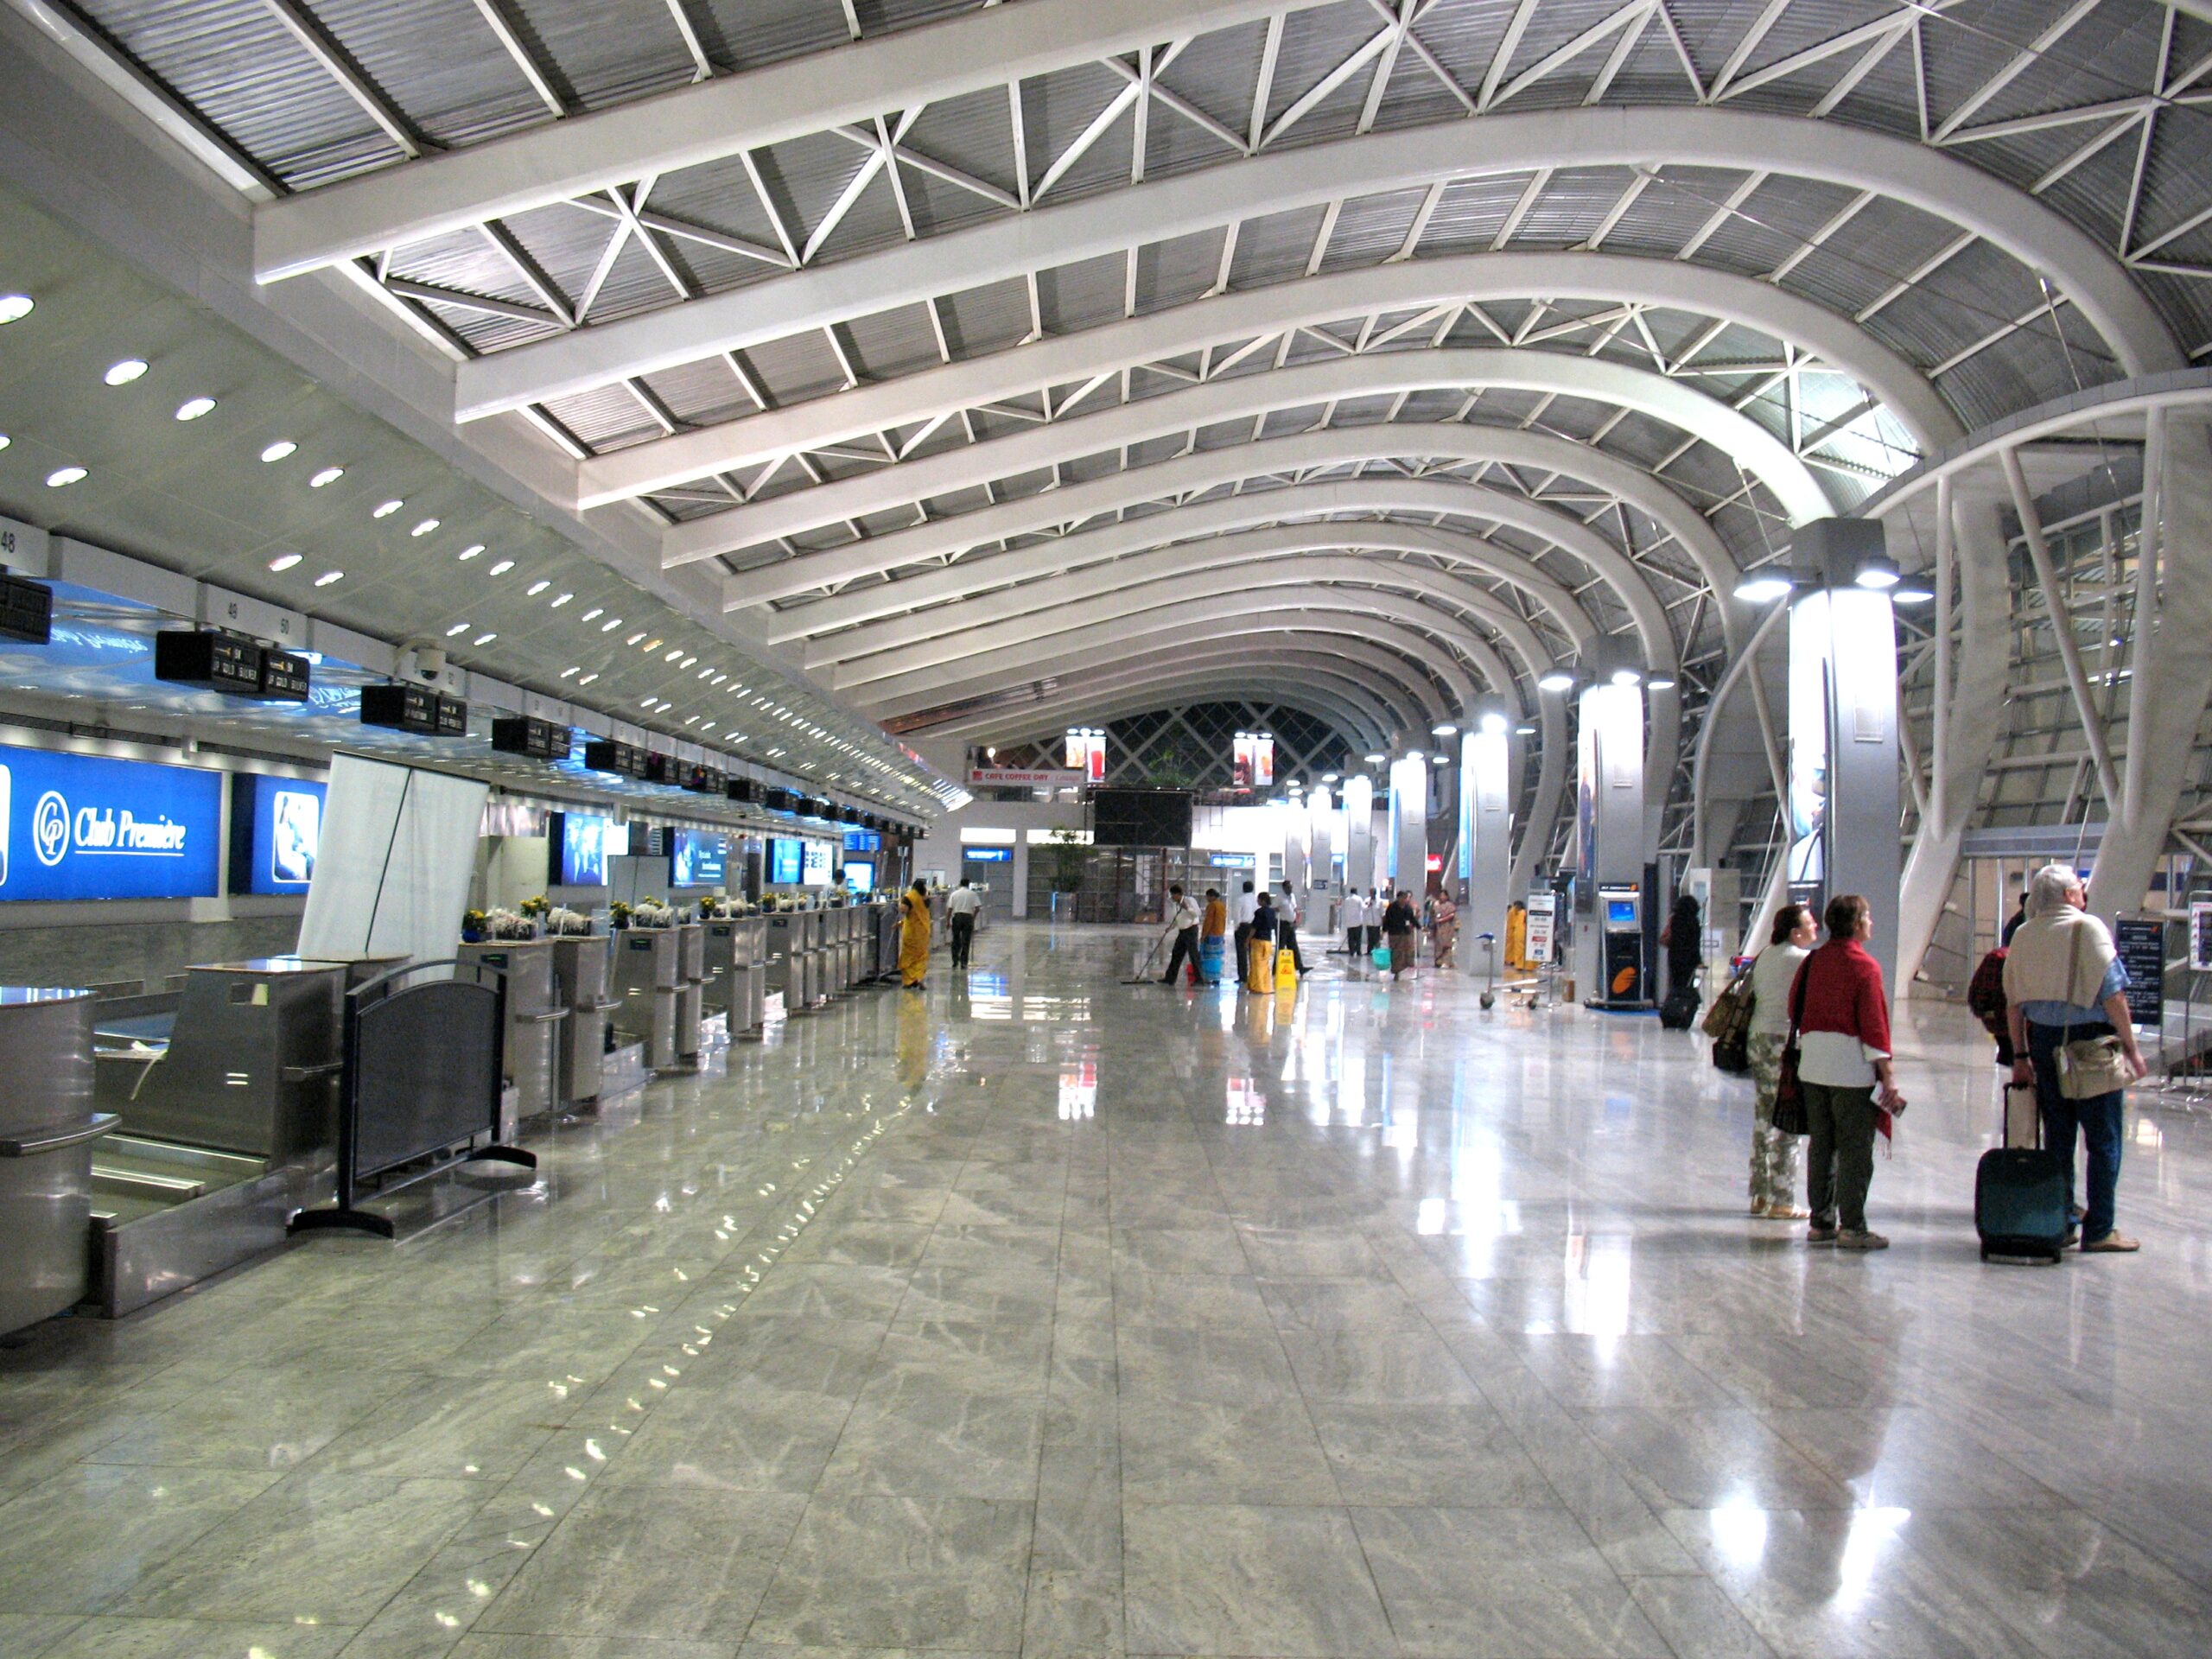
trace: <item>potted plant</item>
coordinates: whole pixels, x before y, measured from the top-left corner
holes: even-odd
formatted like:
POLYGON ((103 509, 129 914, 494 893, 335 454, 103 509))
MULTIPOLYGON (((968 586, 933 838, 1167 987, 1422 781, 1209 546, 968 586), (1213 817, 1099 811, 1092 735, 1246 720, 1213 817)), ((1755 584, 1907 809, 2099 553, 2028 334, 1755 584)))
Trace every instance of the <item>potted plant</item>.
POLYGON ((625 901, 616 900, 610 905, 610 928, 614 931, 626 930, 631 925, 632 906, 625 901))
POLYGON ((486 915, 481 909, 465 909, 461 929, 461 938, 464 943, 475 944, 483 942, 486 938, 486 915))

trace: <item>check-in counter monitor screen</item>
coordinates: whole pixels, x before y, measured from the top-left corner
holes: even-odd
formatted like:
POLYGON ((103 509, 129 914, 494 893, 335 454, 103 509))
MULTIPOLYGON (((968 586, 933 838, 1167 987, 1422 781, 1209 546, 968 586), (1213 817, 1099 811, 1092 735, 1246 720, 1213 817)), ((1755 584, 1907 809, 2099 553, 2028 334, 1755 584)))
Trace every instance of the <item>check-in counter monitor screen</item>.
POLYGON ((848 858, 844 867, 846 887, 853 893, 866 895, 874 891, 875 874, 874 861, 848 858))
POLYGON ((600 887, 607 885, 608 876, 607 860, 613 852, 608 844, 608 831, 613 827, 607 818, 594 815, 571 813, 563 815, 558 849, 557 885, 575 887, 600 887))
POLYGON ((808 841, 802 842, 802 856, 801 881, 804 886, 826 887, 830 884, 831 865, 831 849, 828 842, 808 841))
POLYGON ((677 830, 671 853, 671 885, 677 888, 721 887, 726 882, 728 865, 728 840, 721 835, 711 832, 677 830))
POLYGON ((233 777, 231 890, 257 894, 304 894, 311 883, 320 848, 326 786, 319 783, 241 772, 233 777))
POLYGON ((804 866, 804 842, 795 838, 774 837, 768 842, 768 882, 772 885, 797 885, 800 882, 804 866))

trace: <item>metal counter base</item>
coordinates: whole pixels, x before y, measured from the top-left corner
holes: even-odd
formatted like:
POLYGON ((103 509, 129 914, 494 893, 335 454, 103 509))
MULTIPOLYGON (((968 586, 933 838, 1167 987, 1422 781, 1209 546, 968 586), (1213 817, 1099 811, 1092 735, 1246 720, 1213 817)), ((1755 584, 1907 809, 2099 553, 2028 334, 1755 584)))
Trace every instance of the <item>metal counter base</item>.
POLYGON ((305 1154, 283 1162, 117 1134, 102 1143, 92 1163, 92 1304, 103 1316, 117 1319, 284 1244, 290 1216, 304 1207, 330 1202, 335 1192, 335 1160, 328 1151, 305 1154))

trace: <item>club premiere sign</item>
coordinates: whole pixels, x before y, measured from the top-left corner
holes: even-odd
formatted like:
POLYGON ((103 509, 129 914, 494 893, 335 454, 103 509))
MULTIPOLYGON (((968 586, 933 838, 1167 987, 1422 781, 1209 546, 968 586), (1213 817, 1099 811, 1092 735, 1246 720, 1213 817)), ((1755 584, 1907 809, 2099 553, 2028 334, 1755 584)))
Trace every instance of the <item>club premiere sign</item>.
POLYGON ((5 844, 0 844, 0 901, 207 897, 218 893, 222 775, 213 771, 0 747, 0 823, 5 824, 5 844))

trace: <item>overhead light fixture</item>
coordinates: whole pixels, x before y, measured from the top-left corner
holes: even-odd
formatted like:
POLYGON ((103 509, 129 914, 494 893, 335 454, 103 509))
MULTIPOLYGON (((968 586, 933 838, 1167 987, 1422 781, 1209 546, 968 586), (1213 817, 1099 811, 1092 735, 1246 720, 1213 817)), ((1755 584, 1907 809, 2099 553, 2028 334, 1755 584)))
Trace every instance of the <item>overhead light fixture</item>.
POLYGON ((47 475, 44 481, 48 488, 62 488, 81 480, 88 475, 87 469, 78 465, 67 465, 54 470, 47 475))
POLYGON ((1432 735, 1442 738, 1448 738, 1458 734, 1459 728, 1456 725, 1449 722, 1444 722, 1432 726, 1432 735))
POLYGON ((664 642, 662 639, 654 638, 649 639, 643 645, 642 649, 644 653, 649 654, 659 649, 664 642))
POLYGON ((203 396, 196 396, 184 401, 175 411, 175 419, 181 423, 196 420, 211 412, 217 406, 214 398, 203 396))
POLYGON ((1613 669, 1609 677, 1611 683, 1617 687, 1633 688, 1642 683, 1643 677, 1640 671, 1630 666, 1623 666, 1613 669))
POLYGON ((314 584, 316 588, 327 588, 342 580, 345 573, 340 570, 334 569, 324 572, 315 578, 314 584))
POLYGON ((1320 781, 1325 785, 1332 785, 1339 781, 1339 774, 1333 772, 1322 773, 1320 781))
POLYGON ((1894 561, 1884 556, 1872 556, 1861 562, 1853 577, 1855 584, 1863 588, 1874 591, 1885 591, 1897 586, 1900 580, 1900 572, 1894 561))
POLYGON ((534 597, 546 591, 551 585, 550 581, 541 579, 530 586, 526 590, 526 596, 534 597))
POLYGON ((1573 672, 1560 669, 1554 669, 1540 677, 1536 683, 1541 690, 1556 694, 1563 694, 1573 689, 1575 679, 1573 672))
POLYGON ((379 504, 372 512, 372 518, 380 520, 391 515, 401 510, 404 505, 404 499, 393 499, 379 504))
POLYGON ((265 464, 275 463, 289 457, 296 452, 298 445, 290 440, 279 440, 268 444, 260 453, 259 460, 265 464))
POLYGON ((574 597, 573 593, 563 593, 550 601, 550 608, 561 608, 572 601, 574 597))
POLYGON ((601 630, 603 633, 615 631, 622 626, 622 619, 617 617, 611 619, 601 625, 601 630))
POLYGON ((345 469, 341 467, 333 465, 323 467, 312 475, 308 481, 311 488, 319 489, 324 487, 343 477, 345 469))
POLYGON ((466 632, 471 625, 466 622, 462 622, 452 626, 446 630, 446 635, 449 638, 456 637, 461 633, 466 632))
POLYGON ((1537 728, 1533 723, 1524 723, 1516 728, 1516 734, 1524 736, 1528 736, 1535 734, 1537 728))
POLYGON ((0 325, 14 322, 22 319, 34 309, 35 302, 28 296, 19 293, 10 293, 0 296, 0 325))
POLYGON ((486 550, 484 543, 474 543, 461 550, 457 556, 457 560, 461 562, 472 561, 484 553, 486 550))
POLYGON ((1778 574, 1758 574, 1748 575, 1739 582, 1733 591, 1736 598, 1749 603, 1764 604, 1787 597, 1792 590, 1793 584, 1788 575, 1778 574))
POLYGON ((1505 733, 1509 722, 1502 714, 1492 711, 1481 715, 1478 728, 1484 733, 1494 735, 1505 733))
POLYGON ((428 518, 419 522, 410 530, 410 537, 419 538, 432 533, 439 527, 440 520, 435 518, 428 518))
POLYGON ((475 637, 472 643, 475 646, 482 646, 490 644, 499 637, 496 632, 487 632, 475 637))
POLYGON ((594 607, 582 614, 578 620, 587 623, 597 620, 603 613, 603 607, 594 607))
POLYGON ((495 577, 504 575, 514 568, 515 562, 510 559, 497 562, 488 569, 487 574, 495 577))
POLYGON ((112 364, 103 374, 104 383, 111 387, 118 387, 132 383, 141 378, 147 372, 149 365, 145 360, 134 358, 127 358, 112 364))
POLYGON ((1383 753, 1370 753, 1363 757, 1367 765, 1376 766, 1386 764, 1388 757, 1383 753))
POLYGON ((1904 605, 1920 605, 1932 602, 1936 596, 1932 589, 1918 579, 1907 578, 1901 581, 1897 586, 1891 589, 1891 596, 1894 604, 1904 605))
POLYGON ((564 680, 574 677, 579 673, 580 670, 579 666, 570 666, 563 671, 559 677, 564 680))
POLYGON ((271 572, 281 573, 293 568, 302 562, 303 556, 297 553, 285 553, 270 560, 267 566, 271 572))
POLYGON ((582 677, 578 682, 580 687, 590 684, 601 676, 596 671, 582 677))
POLYGON ((632 633, 626 638, 625 645, 630 646, 636 646, 646 637, 644 630, 632 633))

